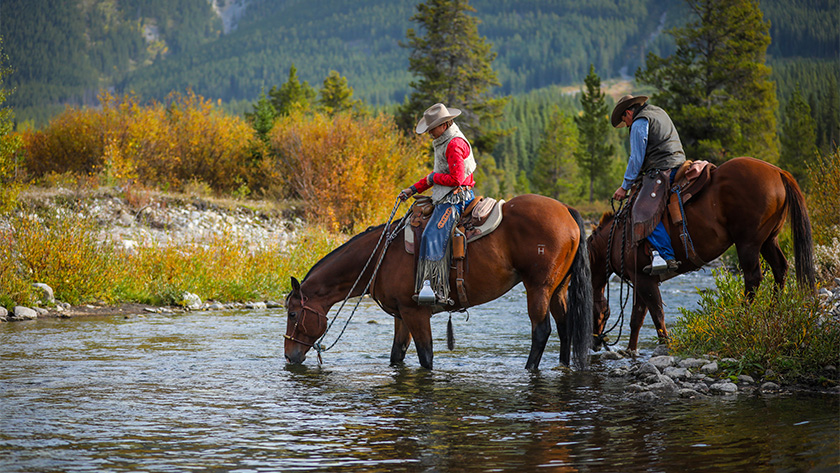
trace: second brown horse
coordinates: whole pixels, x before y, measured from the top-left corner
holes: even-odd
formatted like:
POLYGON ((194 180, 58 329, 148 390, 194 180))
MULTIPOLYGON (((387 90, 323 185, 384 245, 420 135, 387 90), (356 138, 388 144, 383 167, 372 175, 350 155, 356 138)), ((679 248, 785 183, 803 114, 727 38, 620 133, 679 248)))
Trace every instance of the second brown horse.
MULTIPOLYGON (((549 310, 555 320, 561 340, 560 361, 568 365, 572 349, 575 363, 580 367, 587 367, 592 331, 592 297, 588 256, 583 222, 578 212, 553 199, 535 195, 524 195, 513 198, 503 206, 504 220, 494 232, 468 245, 465 281, 470 306, 486 303, 500 297, 521 281, 525 286, 532 341, 526 369, 537 370, 551 331, 549 310)), ((307 352, 327 330, 327 313, 335 303, 346 298, 358 277, 362 282, 349 296, 361 296, 366 282, 371 279, 373 263, 361 274, 385 227, 379 226, 358 235, 326 256, 313 266, 301 283, 292 277, 292 291, 287 298, 287 325, 285 337, 285 356, 289 363, 302 363, 307 352)), ((391 353, 391 363, 401 363, 413 337, 421 366, 431 369, 433 365, 431 320, 432 313, 429 307, 419 305, 413 300, 415 279, 414 257, 405 251, 401 232, 388 248, 371 286, 370 294, 384 310, 395 318, 395 336, 391 353)), ((453 311, 469 307, 456 300, 456 305, 449 308, 453 311)), ((451 295, 457 299, 457 290, 451 295)))
MULTIPOLYGON (((743 156, 726 162, 714 170, 710 183, 684 207, 685 221, 697 255, 705 262, 715 260, 734 243, 745 282, 746 297, 751 298, 763 277, 760 265, 760 256, 764 257, 771 269, 777 286, 784 287, 788 264, 777 240, 789 212, 793 237, 796 275, 799 283, 813 289, 815 277, 810 222, 802 193, 791 174, 764 161, 743 156)), ((660 277, 643 273, 643 267, 652 261, 644 241, 637 246, 622 243, 629 240, 627 220, 607 212, 588 239, 594 296, 594 322, 596 335, 603 334, 610 310, 603 293, 611 273, 618 274, 633 285, 633 293, 628 350, 636 353, 639 334, 645 314, 649 310, 661 343, 667 340, 661 294, 659 290, 660 277)), ((670 235, 676 256, 680 263, 679 274, 699 269, 687 256, 686 247, 680 237, 680 228, 672 224, 667 215, 662 218, 670 235)), ((596 348, 602 340, 596 336, 596 348)))

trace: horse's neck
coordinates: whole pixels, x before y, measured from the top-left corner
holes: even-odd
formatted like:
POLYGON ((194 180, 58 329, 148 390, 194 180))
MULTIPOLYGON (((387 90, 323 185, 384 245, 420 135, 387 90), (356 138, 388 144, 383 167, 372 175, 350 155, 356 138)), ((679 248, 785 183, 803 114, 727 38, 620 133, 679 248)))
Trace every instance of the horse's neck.
POLYGON ((363 235, 357 240, 349 242, 323 259, 307 276, 302 284, 302 290, 308 298, 316 299, 329 306, 347 297, 355 297, 363 295, 370 279, 376 260, 370 261, 364 274, 360 279, 359 276, 371 256, 379 236, 379 232, 370 232, 376 235, 363 235), (358 283, 354 286, 358 278, 358 283))

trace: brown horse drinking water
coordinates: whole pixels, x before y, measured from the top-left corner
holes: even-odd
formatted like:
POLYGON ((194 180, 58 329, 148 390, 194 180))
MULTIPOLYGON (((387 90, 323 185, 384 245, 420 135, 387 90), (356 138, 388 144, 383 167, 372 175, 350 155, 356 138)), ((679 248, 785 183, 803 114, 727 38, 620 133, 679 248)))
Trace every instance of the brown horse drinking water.
MULTIPOLYGON (((797 280, 802 284, 814 288, 814 270, 810 223, 802 194, 793 177, 787 172, 766 162, 742 156, 728 161, 713 171, 711 180, 704 189, 684 206, 685 222, 697 256, 705 262, 713 261, 734 243, 744 278, 746 296, 751 298, 762 279, 759 256, 763 256, 772 270, 776 285, 783 288, 788 265, 777 240, 786 218, 790 212, 797 280)), ((637 246, 630 246, 629 226, 624 213, 620 211, 618 220, 612 213, 604 213, 599 224, 588 239, 594 297, 594 321, 597 347, 601 341, 610 310, 603 292, 611 274, 618 274, 633 285, 633 293, 628 350, 636 353, 639 333, 645 314, 649 310, 661 343, 667 339, 661 296, 659 289, 660 277, 644 273, 642 269, 652 261, 643 241, 637 246), (608 246, 610 257, 607 262, 608 246)), ((701 267, 687 257, 686 246, 680 237, 680 230, 666 214, 663 220, 671 238, 675 253, 680 263, 678 273, 693 271, 701 267)))
MULTIPOLYGON (((532 345, 525 368, 534 370, 538 368, 551 328, 548 312, 554 317, 561 340, 560 361, 568 366, 573 348, 575 364, 582 368, 587 367, 592 331, 592 299, 589 264, 583 222, 578 212, 552 199, 535 195, 524 195, 513 198, 503 206, 504 219, 494 232, 468 244, 465 278, 468 305, 462 305, 455 290, 451 296, 456 299, 452 311, 495 300, 523 281, 527 294, 527 308, 531 323, 532 345)), ((357 235, 316 263, 300 284, 292 277, 293 290, 287 298, 287 326, 285 338, 285 357, 291 363, 300 363, 327 328, 327 313, 335 303, 344 300, 358 278, 363 282, 350 293, 351 297, 361 296, 366 282, 371 279, 374 269, 373 263, 360 275, 385 228, 381 225, 357 235)), ((395 318, 395 335, 390 359, 391 363, 401 363, 413 336, 421 366, 431 369, 433 364, 431 321, 431 307, 418 305, 412 298, 415 291, 415 257, 405 252, 403 231, 387 249, 369 292, 378 305, 395 318)), ((450 286, 456 285, 453 275, 450 286)))

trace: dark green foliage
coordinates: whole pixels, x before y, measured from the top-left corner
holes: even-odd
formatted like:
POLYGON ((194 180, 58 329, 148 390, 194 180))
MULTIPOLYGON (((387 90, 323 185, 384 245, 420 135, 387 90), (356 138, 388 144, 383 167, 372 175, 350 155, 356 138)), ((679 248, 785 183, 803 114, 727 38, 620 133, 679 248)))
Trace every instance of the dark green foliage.
POLYGON ((567 203, 578 200, 582 192, 580 172, 575 157, 578 151, 578 131, 572 118, 558 109, 553 114, 545 130, 544 136, 538 149, 532 181, 536 192, 567 203))
POLYGON ((319 92, 318 105, 327 113, 331 115, 356 108, 360 106, 360 101, 353 99, 353 88, 348 86, 347 79, 339 74, 338 72, 333 70, 329 74, 324 80, 323 85, 319 92))
POLYGON ((273 86, 269 92, 271 98, 271 102, 279 116, 286 116, 295 110, 309 110, 317 94, 317 92, 309 85, 307 81, 300 82, 297 76, 297 70, 294 64, 290 67, 287 81, 279 87, 273 86))
POLYGON ((590 66, 590 70, 585 80, 586 90, 581 90, 580 99, 582 113, 574 118, 580 134, 580 147, 575 156, 582 173, 588 181, 588 195, 590 204, 595 198, 595 181, 605 175, 604 171, 609 168, 610 161, 615 152, 615 147, 608 143, 608 134, 611 130, 609 119, 610 110, 606 103, 605 94, 601 90, 601 78, 595 73, 594 66, 590 66))
POLYGON ((782 123, 780 140, 781 146, 780 166, 792 173, 802 187, 808 188, 808 184, 805 180, 807 164, 813 161, 817 156, 815 125, 809 105, 802 96, 798 86, 784 108, 781 119, 782 123))
POLYGON ((262 92, 258 100, 253 106, 253 111, 245 114, 246 118, 255 130, 260 138, 265 142, 268 140, 268 134, 271 129, 278 114, 274 106, 266 96, 265 92, 262 92))
POLYGON ((503 131, 489 128, 502 112, 507 99, 490 96, 491 89, 501 84, 491 66, 496 56, 486 39, 478 35, 478 20, 469 14, 476 12, 466 0, 429 0, 417 5, 417 11, 411 19, 419 25, 419 32, 410 27, 406 34, 408 41, 402 45, 410 50, 409 59, 409 71, 416 77, 411 83, 412 91, 398 112, 397 123, 405 132, 413 132, 417 120, 428 107, 438 102, 463 110, 457 122, 478 152, 492 150, 503 131))
POLYGON ((718 163, 736 156, 747 155, 774 162, 778 159, 775 112, 777 105, 774 84, 769 81, 770 70, 765 64, 765 54, 771 39, 767 32, 769 28, 755 0, 687 0, 692 12, 691 21, 685 26, 669 31, 676 41, 677 49, 673 55, 663 58, 653 54, 648 55, 645 68, 637 71, 637 79, 657 88, 651 101, 669 113, 678 130, 689 159, 707 159, 718 163))

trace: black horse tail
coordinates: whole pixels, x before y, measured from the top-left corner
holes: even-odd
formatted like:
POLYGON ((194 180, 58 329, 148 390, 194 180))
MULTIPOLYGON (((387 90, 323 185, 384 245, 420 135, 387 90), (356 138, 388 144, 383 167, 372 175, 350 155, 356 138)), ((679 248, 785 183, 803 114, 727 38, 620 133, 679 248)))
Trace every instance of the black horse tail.
POLYGON ((579 212, 569 207, 569 212, 578 224, 580 233, 580 239, 576 255, 572 263, 570 284, 568 294, 569 299, 567 317, 567 324, 570 328, 571 343, 573 351, 573 360, 579 369, 587 369, 589 364, 589 353, 592 341, 593 325, 593 294, 590 264, 584 222, 579 212))
POLYGON ((790 173, 782 170, 781 174, 786 192, 786 203, 789 209, 793 238, 796 276, 800 286, 806 286, 814 291, 815 286, 815 271, 811 225, 803 195, 797 183, 790 173))

